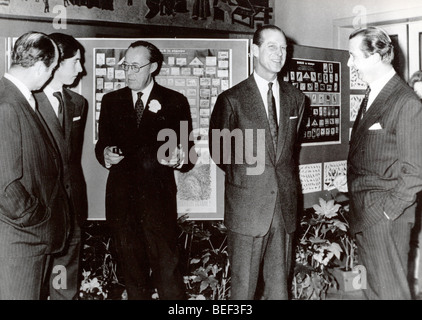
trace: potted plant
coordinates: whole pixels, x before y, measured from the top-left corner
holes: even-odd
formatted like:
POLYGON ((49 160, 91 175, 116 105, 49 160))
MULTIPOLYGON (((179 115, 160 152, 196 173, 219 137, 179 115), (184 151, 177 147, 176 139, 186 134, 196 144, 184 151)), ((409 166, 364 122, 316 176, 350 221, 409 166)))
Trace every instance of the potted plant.
MULTIPOLYGON (((364 266, 357 263, 357 247, 354 239, 348 233, 349 224, 346 218, 346 216, 349 211, 349 205, 345 202, 339 209, 338 212, 345 224, 346 229, 343 234, 340 235, 340 243, 343 254, 343 258, 340 264, 340 266, 333 268, 332 273, 338 284, 340 290, 346 292, 358 290, 366 288, 366 270, 364 266)), ((334 179, 332 188, 337 190, 342 194, 348 193, 347 184, 347 180, 345 174, 338 174, 334 179)))
POLYGON ((340 204, 336 204, 334 200, 326 200, 319 198, 319 204, 314 205, 312 209, 306 210, 300 222, 299 235, 296 246, 296 257, 292 287, 293 299, 324 299, 329 288, 336 285, 335 279, 333 277, 328 268, 333 264, 335 260, 340 260, 343 250, 340 244, 339 235, 339 231, 346 232, 346 226, 345 222, 339 219, 338 212, 341 206, 340 204))
POLYGON ((182 247, 182 251, 185 255, 184 259, 186 262, 184 280, 189 300, 224 300, 228 299, 230 292, 230 271, 227 247, 227 231, 223 223, 219 221, 212 222, 208 221, 201 222, 189 220, 187 214, 178 218, 178 225, 182 231, 179 239, 182 247))

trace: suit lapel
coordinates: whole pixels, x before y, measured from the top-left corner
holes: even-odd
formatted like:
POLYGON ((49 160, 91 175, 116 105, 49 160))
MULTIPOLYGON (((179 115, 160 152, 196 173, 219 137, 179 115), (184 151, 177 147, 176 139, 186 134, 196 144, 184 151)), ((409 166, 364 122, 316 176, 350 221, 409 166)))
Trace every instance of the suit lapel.
POLYGON ((247 84, 245 92, 243 92, 243 96, 247 98, 247 103, 244 103, 245 113, 253 115, 256 117, 256 121, 252 122, 257 126, 251 129, 265 129, 265 139, 266 149, 269 155, 272 162, 274 162, 276 156, 272 140, 271 132, 268 121, 268 117, 265 108, 260 92, 252 74, 246 83, 247 84))
POLYGON ((63 151, 64 145, 64 139, 63 132, 58 119, 47 97, 44 92, 40 92, 35 94, 37 102, 37 106, 39 115, 41 115, 40 119, 49 135, 51 140, 55 142, 55 147, 63 151))
MULTIPOLYGON (((19 107, 22 111, 27 117, 32 119, 37 129, 41 134, 47 148, 56 160, 58 151, 54 139, 49 132, 48 129, 39 112, 34 111, 18 88, 11 82, 7 79, 3 78, 3 82, 5 85, 5 90, 12 92, 14 92, 13 96, 15 97, 15 101, 19 104, 19 107)), ((59 165, 56 161, 57 168, 59 168, 59 165)))
POLYGON ((362 119, 358 120, 361 115, 361 111, 360 109, 355 121, 359 122, 353 127, 353 131, 351 142, 350 152, 354 152, 371 126, 379 120, 379 119, 390 106, 388 102, 390 96, 393 95, 397 86, 399 79, 397 73, 384 87, 373 102, 366 113, 362 119))
POLYGON ((69 92, 68 89, 64 88, 63 90, 64 110, 65 133, 65 138, 66 140, 70 137, 73 123, 73 119, 75 107, 72 97, 69 92))
POLYGON ((280 101, 279 120, 278 140, 277 145, 277 153, 276 162, 280 157, 285 143, 289 125, 290 125, 290 107, 292 104, 290 97, 284 90, 283 82, 279 80, 280 93, 279 96, 280 101))

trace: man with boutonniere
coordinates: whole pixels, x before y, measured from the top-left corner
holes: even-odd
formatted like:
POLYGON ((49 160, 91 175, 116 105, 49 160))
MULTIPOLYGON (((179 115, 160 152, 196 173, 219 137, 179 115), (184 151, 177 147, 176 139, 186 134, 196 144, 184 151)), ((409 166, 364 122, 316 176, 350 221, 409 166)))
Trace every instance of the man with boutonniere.
POLYGON ((106 94, 102 100, 99 121, 99 138, 95 148, 97 160, 109 171, 106 189, 106 219, 110 226, 121 272, 128 295, 128 299, 138 300, 151 299, 150 272, 152 270, 152 286, 157 289, 160 300, 178 300, 185 299, 185 288, 182 276, 178 268, 179 260, 177 249, 177 208, 176 197, 177 189, 173 170, 185 172, 193 168, 196 160, 195 152, 190 152, 195 142, 180 136, 181 129, 192 133, 192 122, 188 101, 182 94, 159 85, 153 79, 159 73, 163 60, 163 55, 157 47, 147 41, 136 41, 129 46, 121 66, 125 72, 126 87, 106 94))

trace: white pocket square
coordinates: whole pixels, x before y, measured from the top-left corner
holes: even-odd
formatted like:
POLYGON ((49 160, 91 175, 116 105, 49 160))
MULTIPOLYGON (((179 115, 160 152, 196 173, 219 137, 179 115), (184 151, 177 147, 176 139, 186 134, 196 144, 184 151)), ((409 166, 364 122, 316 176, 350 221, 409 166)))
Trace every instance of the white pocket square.
POLYGON ((382 128, 380 123, 376 123, 372 125, 369 129, 370 130, 381 130, 382 128))
POLYGON ((297 116, 290 116, 290 119, 297 119, 299 117, 297 116))
POLYGON ((76 116, 78 117, 74 117, 73 120, 73 121, 77 121, 81 119, 81 116, 76 116))

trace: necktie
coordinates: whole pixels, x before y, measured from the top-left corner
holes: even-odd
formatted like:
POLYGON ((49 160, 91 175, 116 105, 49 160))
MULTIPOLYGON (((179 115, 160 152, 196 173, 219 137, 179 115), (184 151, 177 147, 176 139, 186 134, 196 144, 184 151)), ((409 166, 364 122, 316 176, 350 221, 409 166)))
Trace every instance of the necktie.
POLYGON ((61 92, 55 92, 54 91, 53 96, 57 98, 59 102, 58 109, 58 117, 60 124, 64 131, 64 117, 63 106, 64 104, 61 92))
POLYGON ((366 112, 367 106, 369 95, 371 90, 369 86, 368 86, 365 92, 365 95, 363 99, 361 104, 361 108, 362 112, 361 111, 362 117, 363 117, 366 112))
POLYGON ((273 139, 274 149, 276 149, 278 132, 278 126, 276 108, 275 97, 274 99, 272 88, 273 82, 268 82, 269 89, 267 93, 268 111, 268 117, 271 134, 273 139))
POLYGON ((136 116, 137 126, 139 127, 140 122, 144 111, 144 105, 141 98, 143 94, 142 92, 137 92, 138 98, 135 104, 135 108, 136 116))

